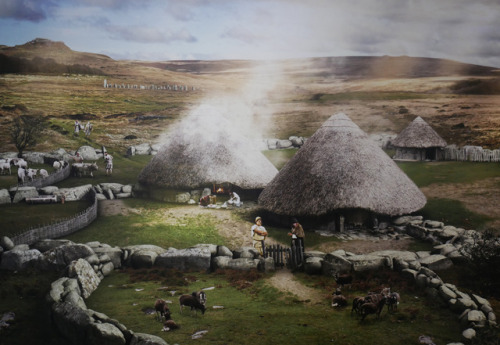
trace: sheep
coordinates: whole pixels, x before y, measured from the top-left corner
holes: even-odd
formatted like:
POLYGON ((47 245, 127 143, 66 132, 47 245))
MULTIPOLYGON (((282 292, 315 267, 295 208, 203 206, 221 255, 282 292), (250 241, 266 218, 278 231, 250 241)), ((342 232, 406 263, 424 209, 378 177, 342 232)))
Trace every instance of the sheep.
POLYGON ((47 178, 49 175, 46 169, 40 169, 39 173, 42 178, 47 178))
POLYGON ((19 158, 14 164, 18 166, 18 168, 22 168, 26 169, 28 165, 27 160, 26 162, 23 158, 19 158))
POLYGON ((194 310, 196 311, 197 309, 201 310, 202 314, 204 314, 206 309, 205 305, 201 304, 196 297, 195 298, 192 294, 190 295, 182 295, 179 297, 180 309, 181 314, 184 306, 187 306, 191 308, 191 311, 194 310))
POLYGON ((388 311, 396 311, 398 307, 398 305, 400 301, 400 297, 399 293, 395 292, 391 292, 388 296, 386 302, 388 307, 388 311))
POLYGON ((365 297, 358 297, 360 296, 353 298, 351 313, 351 315, 354 311, 356 314, 360 314, 361 312, 361 306, 366 302, 365 297))
POLYGON ((192 296, 194 296, 202 305, 206 306, 207 299, 206 294, 204 291, 199 291, 197 292, 192 292, 192 296))
POLYGON ((37 173, 38 173, 38 169, 33 169, 29 168, 31 169, 27 169, 27 173, 26 175, 32 182, 33 180, 33 178, 36 177, 37 173))
POLYGON ((378 319, 379 317, 384 305, 386 304, 386 297, 381 295, 380 294, 381 298, 376 302, 375 301, 367 302, 361 305, 361 316, 362 314, 361 322, 362 320, 363 322, 367 315, 372 314, 376 314, 378 319))
POLYGON ((338 286, 342 287, 347 284, 352 284, 353 277, 349 274, 345 274, 339 275, 338 273, 334 273, 334 278, 338 286))
POLYGON ((180 328, 180 326, 176 324, 174 320, 170 319, 166 319, 168 320, 165 320, 163 329, 161 330, 166 332, 168 331, 180 328))
POLYGON ((53 167, 55 170, 59 170, 63 168, 64 167, 64 163, 66 162, 62 161, 54 161, 53 163, 53 167))
POLYGON ((347 301, 346 297, 340 294, 336 294, 335 292, 331 295, 333 295, 332 299, 332 303, 331 306, 334 307, 344 307, 347 305, 347 301))
POLYGON ((2 160, 0 163, 0 168, 2 175, 5 168, 6 169, 9 171, 9 176, 11 173, 11 166, 10 162, 4 161, 2 160))
POLYGON ((24 184, 25 177, 26 175, 26 171, 25 169, 20 167, 18 170, 18 182, 22 182, 20 183, 24 184))
POLYGON ((165 301, 161 299, 157 299, 154 306, 156 312, 156 316, 159 320, 160 322, 165 316, 165 320, 168 320, 170 317, 170 310, 166 302, 167 301, 165 301))
POLYGON ((73 163, 72 166, 73 173, 75 176, 82 177, 80 176, 85 175, 89 174, 92 178, 93 176, 93 171, 97 171, 98 169, 96 162, 92 163, 73 163))

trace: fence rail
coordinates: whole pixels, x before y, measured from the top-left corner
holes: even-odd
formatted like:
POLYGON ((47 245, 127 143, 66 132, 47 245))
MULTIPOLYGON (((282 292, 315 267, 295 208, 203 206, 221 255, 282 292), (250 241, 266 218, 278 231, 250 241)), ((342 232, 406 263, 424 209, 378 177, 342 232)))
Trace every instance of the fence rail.
POLYGON ((302 269, 303 265, 304 257, 304 253, 303 249, 301 245, 293 245, 290 247, 285 247, 279 244, 277 245, 266 246, 265 251, 265 257, 272 257, 275 264, 275 268, 280 269, 286 267, 292 270, 302 269))
POLYGON ((476 146, 466 146, 462 148, 448 147, 444 149, 444 160, 459 161, 485 162, 500 162, 500 149, 491 150, 476 146))
POLYGON ((57 222, 39 227, 33 227, 19 234, 15 235, 11 238, 15 245, 26 244, 30 245, 40 240, 57 238, 65 236, 75 232, 89 225, 97 218, 98 204, 96 192, 91 188, 85 197, 92 201, 92 205, 83 211, 73 216, 66 219, 57 221, 57 222))

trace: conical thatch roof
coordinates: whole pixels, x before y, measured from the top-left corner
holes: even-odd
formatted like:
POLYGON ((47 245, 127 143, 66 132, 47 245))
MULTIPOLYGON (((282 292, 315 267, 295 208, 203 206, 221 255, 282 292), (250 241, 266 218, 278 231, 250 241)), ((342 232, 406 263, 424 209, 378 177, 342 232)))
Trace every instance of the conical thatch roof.
POLYGON ((392 141, 392 145, 396 147, 415 148, 446 147, 447 144, 432 127, 419 116, 418 116, 392 141))
POLYGON ((199 107, 195 115, 190 116, 183 121, 169 134, 165 143, 139 175, 139 182, 146 185, 177 189, 196 188, 218 184, 229 183, 244 189, 263 189, 278 172, 275 166, 243 136, 239 136, 232 130, 229 122, 212 107, 199 107))
POLYGON ((319 216, 343 209, 362 209, 389 216, 406 214, 419 210, 426 204, 426 198, 418 188, 385 152, 380 149, 367 135, 344 114, 340 113, 329 118, 306 142, 296 154, 280 171, 259 196, 258 202, 266 210, 282 215, 305 216, 319 216))

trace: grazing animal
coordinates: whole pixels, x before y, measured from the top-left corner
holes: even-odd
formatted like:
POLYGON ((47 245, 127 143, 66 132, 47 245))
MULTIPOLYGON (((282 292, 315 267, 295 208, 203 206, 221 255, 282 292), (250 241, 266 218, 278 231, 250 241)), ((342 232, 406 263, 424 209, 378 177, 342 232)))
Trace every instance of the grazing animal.
POLYGON ((159 320, 160 322, 164 317, 166 321, 167 320, 170 319, 170 310, 166 302, 167 301, 165 301, 161 299, 157 299, 154 306, 156 312, 156 316, 159 320))
POLYGON ((334 307, 343 307, 347 306, 347 302, 348 304, 346 297, 340 294, 336 294, 335 292, 331 295, 333 295, 332 299, 332 303, 331 306, 334 307))
POLYGON ((396 311, 398 307, 399 301, 400 303, 400 297, 399 293, 395 292, 391 292, 388 296, 386 302, 388 307, 388 311, 396 311))
POLYGON ((53 163, 53 167, 55 170, 59 170, 63 168, 65 163, 64 161, 54 161, 53 163))
POLYGON ((379 296, 383 296, 376 302, 365 302, 365 303, 361 305, 361 316, 362 314, 361 322, 362 320, 363 322, 367 315, 374 314, 376 314, 378 319, 379 317, 384 305, 386 304, 386 297, 381 295, 379 296))
POLYGON ((344 274, 338 275, 340 274, 336 273, 334 274, 334 278, 338 286, 343 287, 348 284, 352 284, 353 276, 349 274, 344 274))
POLYGON ((24 182, 26 175, 26 171, 25 169, 20 167, 19 169, 18 167, 18 182, 20 182, 24 184, 24 182))
POLYGON ((206 306, 207 298, 206 293, 203 291, 199 291, 197 292, 193 292, 192 295, 193 296, 203 305, 206 306))
POLYGON ((11 166, 10 161, 9 163, 6 159, 4 162, 3 159, 0 163, 0 168, 2 173, 2 175, 5 169, 9 171, 9 176, 11 173, 11 166))
POLYGON ((206 309, 205 305, 204 305, 198 301, 198 299, 191 294, 192 295, 182 295, 179 297, 180 309, 181 314, 184 306, 187 306, 191 308, 191 312, 193 310, 201 310, 202 314, 204 314, 206 309))
POLYGON ((28 169, 27 170, 26 176, 32 181, 33 181, 33 178, 36 177, 37 173, 38 173, 38 169, 30 169, 32 168, 28 169))
POLYGON ((92 177, 93 177, 93 171, 97 171, 98 169, 96 162, 92 163, 73 163, 72 166, 73 174, 76 176, 81 177, 82 175, 85 176, 88 174, 92 177))
POLYGON ((41 177, 43 178, 47 178, 49 174, 48 174, 47 170, 43 169, 39 169, 41 170, 39 172, 41 177))
POLYGON ((176 324, 174 320, 170 319, 166 319, 168 320, 165 320, 163 329, 161 330, 164 331, 168 331, 180 328, 180 326, 176 324))
POLYGON ((361 314, 361 306, 366 302, 364 297, 355 297, 353 300, 352 304, 351 315, 353 311, 354 312, 357 314, 361 314))
POLYGON ((19 158, 14 164, 18 166, 18 168, 22 168, 26 169, 28 165, 27 160, 26 162, 23 158, 19 158))

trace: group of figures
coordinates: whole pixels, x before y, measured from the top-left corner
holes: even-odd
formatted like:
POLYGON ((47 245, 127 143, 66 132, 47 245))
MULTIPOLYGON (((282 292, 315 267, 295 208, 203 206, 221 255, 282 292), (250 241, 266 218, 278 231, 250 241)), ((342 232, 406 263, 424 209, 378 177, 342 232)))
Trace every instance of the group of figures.
POLYGON ((85 126, 84 126, 77 120, 76 120, 74 125, 75 131, 74 129, 75 134, 79 135, 80 130, 84 130, 86 138, 87 137, 89 137, 93 129, 93 126, 91 122, 89 120, 85 126))
MULTIPOLYGON (((262 219, 259 215, 255 220, 255 224, 251 228, 251 235, 253 242, 253 247, 258 250, 258 251, 261 256, 265 256, 265 240, 268 236, 268 232, 262 224, 262 219)), ((288 236, 291 236, 291 246, 300 247, 304 251, 305 246, 304 242, 305 234, 304 230, 302 226, 297 219, 293 218, 290 233, 289 231, 288 236)))

